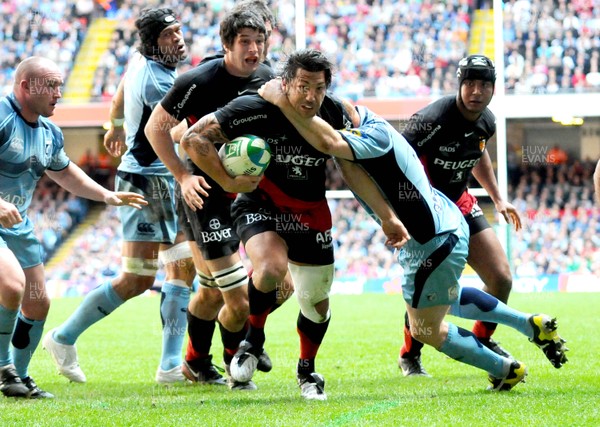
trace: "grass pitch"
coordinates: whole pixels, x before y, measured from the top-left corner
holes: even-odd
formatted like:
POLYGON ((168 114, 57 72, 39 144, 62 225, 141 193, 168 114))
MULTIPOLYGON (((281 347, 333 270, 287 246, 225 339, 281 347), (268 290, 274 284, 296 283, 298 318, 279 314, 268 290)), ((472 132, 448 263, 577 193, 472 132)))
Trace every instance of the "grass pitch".
MULTIPOLYGON (((233 392, 224 387, 186 385, 167 387, 154 384, 154 374, 159 361, 161 337, 158 297, 142 297, 132 300, 82 335, 77 343, 81 365, 88 378, 87 384, 72 384, 57 374, 48 354, 38 347, 29 371, 40 386, 56 395, 56 399, 43 401, 0 399, 0 426, 353 426, 550 426, 600 426, 600 344, 598 340, 600 294, 553 294, 514 294, 510 305, 527 312, 544 312, 559 317, 559 333, 568 340, 569 362, 560 370, 554 369, 541 352, 522 335, 506 327, 499 328, 494 337, 516 357, 530 367, 527 382, 506 393, 486 392, 487 377, 484 372, 452 360, 431 348, 424 348, 423 361, 433 378, 404 378, 397 367, 396 360, 401 337, 400 324, 404 311, 400 295, 332 296, 332 322, 317 360, 317 370, 325 376, 329 399, 324 402, 306 402, 300 396, 294 375, 298 352, 298 339, 295 328, 298 307, 292 299, 268 319, 266 348, 275 364, 271 373, 256 373, 254 378, 260 390, 253 392, 233 392)), ((55 327, 74 311, 81 299, 54 300, 45 329, 55 327)), ((222 348, 216 331, 213 348, 214 360, 220 361, 222 348)), ((471 322, 453 319, 458 324, 470 328, 471 322)))

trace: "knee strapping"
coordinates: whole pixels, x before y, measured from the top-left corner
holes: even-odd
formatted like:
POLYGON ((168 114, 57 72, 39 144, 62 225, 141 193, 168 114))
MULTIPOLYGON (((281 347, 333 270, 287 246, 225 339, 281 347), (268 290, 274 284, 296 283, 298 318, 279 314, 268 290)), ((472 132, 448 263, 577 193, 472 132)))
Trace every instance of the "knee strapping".
POLYGON ((303 315, 310 320, 316 323, 324 323, 330 316, 329 310, 325 315, 320 314, 315 308, 318 303, 328 298, 333 279, 334 269, 333 264, 321 266, 300 266, 289 262, 288 267, 294 283, 296 295, 303 315))
POLYGON ((158 259, 147 259, 127 257, 122 257, 122 271, 128 273, 135 274, 141 276, 146 276, 155 277, 158 269, 158 259))
POLYGON ((173 246, 168 249, 160 251, 158 255, 159 265, 165 265, 176 262, 182 260, 192 258, 192 254, 191 249, 188 242, 182 242, 173 246))
POLYGON ((200 270, 196 270, 199 280, 199 286, 206 288, 212 288, 216 287, 215 279, 210 275, 206 275, 201 271, 200 270))
POLYGON ((214 278, 216 285, 221 291, 225 292, 248 284, 248 277, 247 272, 242 262, 240 261, 232 266, 223 270, 213 273, 214 278))

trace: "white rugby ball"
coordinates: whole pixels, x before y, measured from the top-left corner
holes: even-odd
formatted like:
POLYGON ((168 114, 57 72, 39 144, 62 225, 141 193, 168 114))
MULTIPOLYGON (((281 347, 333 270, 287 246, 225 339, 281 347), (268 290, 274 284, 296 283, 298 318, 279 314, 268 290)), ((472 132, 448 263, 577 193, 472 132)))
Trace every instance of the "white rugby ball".
POLYGON ((253 135, 243 135, 233 139, 229 143, 223 144, 219 151, 219 156, 224 167, 231 177, 243 175, 257 176, 263 173, 269 164, 271 157, 271 152, 268 143, 260 137, 253 135))

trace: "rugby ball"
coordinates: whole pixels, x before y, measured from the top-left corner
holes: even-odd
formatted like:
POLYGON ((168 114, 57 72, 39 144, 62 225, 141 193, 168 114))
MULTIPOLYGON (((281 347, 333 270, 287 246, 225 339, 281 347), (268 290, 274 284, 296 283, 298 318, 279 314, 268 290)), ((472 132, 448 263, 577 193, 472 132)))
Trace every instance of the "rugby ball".
POLYGON ((271 152, 268 143, 260 137, 253 135, 243 135, 233 139, 229 143, 223 144, 219 151, 219 156, 224 167, 229 175, 233 177, 243 175, 257 176, 262 174, 269 164, 271 157, 271 152))

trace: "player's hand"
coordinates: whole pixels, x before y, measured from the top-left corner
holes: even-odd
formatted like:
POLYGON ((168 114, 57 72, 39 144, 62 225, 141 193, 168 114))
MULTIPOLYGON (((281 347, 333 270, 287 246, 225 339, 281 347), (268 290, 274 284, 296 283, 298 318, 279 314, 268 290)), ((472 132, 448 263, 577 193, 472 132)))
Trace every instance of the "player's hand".
POLYGON ((204 177, 190 174, 183 177, 180 182, 182 197, 192 211, 203 208, 203 201, 202 197, 209 197, 207 190, 211 188, 211 187, 206 181, 204 177))
POLYGON ((139 210, 144 206, 148 205, 148 203, 145 199, 143 195, 137 193, 129 192, 112 192, 104 199, 105 203, 114 206, 130 206, 139 210))
POLYGON ((242 193, 251 192, 255 190, 258 186, 262 178, 262 175, 256 176, 241 175, 233 178, 230 183, 223 187, 224 190, 231 193, 242 193))
POLYGON ((125 131, 123 127, 118 127, 116 128, 112 127, 104 134, 104 145, 110 155, 114 157, 119 157, 122 153, 125 146, 125 131))
POLYGON ((14 204, 7 202, 0 198, 0 225, 4 228, 10 228, 17 224, 21 223, 23 220, 17 208, 14 204))
POLYGON ((405 245, 411 238, 408 232, 402 222, 396 217, 389 220, 382 220, 381 224, 382 230, 387 238, 385 244, 393 247, 398 249, 405 245))
POLYGON ((280 106, 281 101, 285 100, 286 96, 283 90, 282 85, 282 80, 279 78, 275 78, 264 84, 259 88, 258 93, 263 98, 267 101, 277 106, 280 106))
POLYGON ((514 224, 516 231, 519 231, 522 227, 521 219, 519 214, 516 208, 512 204, 507 202, 502 201, 494 206, 497 210, 504 218, 509 224, 514 224))

